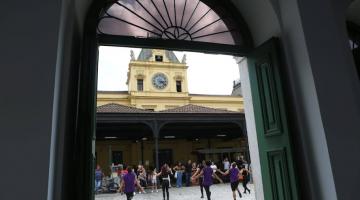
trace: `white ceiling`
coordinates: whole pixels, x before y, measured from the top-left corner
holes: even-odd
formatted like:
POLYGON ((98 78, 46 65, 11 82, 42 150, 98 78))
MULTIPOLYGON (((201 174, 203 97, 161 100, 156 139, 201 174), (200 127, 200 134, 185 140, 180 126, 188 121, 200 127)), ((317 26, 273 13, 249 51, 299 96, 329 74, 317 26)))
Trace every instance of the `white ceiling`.
POLYGON ((269 0, 232 0, 233 3, 239 11, 247 24, 249 28, 254 41, 255 45, 256 46, 262 43, 272 36, 278 36, 280 33, 280 28, 277 17, 273 8, 269 0))

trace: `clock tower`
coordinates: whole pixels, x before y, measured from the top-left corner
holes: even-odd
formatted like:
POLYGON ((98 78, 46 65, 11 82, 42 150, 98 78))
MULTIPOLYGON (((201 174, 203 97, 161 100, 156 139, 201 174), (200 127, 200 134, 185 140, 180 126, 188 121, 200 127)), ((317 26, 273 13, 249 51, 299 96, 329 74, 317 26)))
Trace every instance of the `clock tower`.
POLYGON ((128 77, 127 83, 129 88, 128 92, 155 93, 188 93, 187 76, 187 68, 184 57, 181 63, 173 52, 168 50, 146 49, 142 49, 137 59, 133 55, 129 64, 128 77))
POLYGON ((173 51, 154 49, 142 49, 137 59, 135 57, 132 51, 131 54, 131 60, 129 64, 127 81, 128 87, 129 97, 133 106, 152 110, 164 109, 171 107, 169 104, 174 106, 188 103, 190 98, 188 93, 187 70, 185 55, 180 63, 173 51), (167 99, 167 106, 161 106, 158 98, 167 99), (149 103, 153 97, 154 101, 151 106, 149 103), (146 99, 146 104, 141 102, 146 99))

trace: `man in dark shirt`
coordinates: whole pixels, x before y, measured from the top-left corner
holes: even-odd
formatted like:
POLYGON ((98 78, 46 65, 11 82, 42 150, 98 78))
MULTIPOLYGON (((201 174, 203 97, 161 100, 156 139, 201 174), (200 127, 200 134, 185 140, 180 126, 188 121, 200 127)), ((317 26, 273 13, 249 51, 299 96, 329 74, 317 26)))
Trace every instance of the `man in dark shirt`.
POLYGON ((186 182, 186 186, 189 187, 190 185, 190 181, 192 170, 192 161, 190 160, 189 159, 185 166, 185 172, 186 182))
POLYGON ((238 167, 239 168, 243 165, 247 163, 244 159, 244 157, 242 154, 241 156, 237 156, 237 158, 235 162, 236 162, 236 164, 238 167))

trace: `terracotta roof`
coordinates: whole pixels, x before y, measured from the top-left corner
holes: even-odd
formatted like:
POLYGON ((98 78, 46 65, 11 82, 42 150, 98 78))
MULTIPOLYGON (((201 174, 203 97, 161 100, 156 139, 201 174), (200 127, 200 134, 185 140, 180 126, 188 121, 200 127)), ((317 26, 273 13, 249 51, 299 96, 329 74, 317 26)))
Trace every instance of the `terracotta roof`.
POLYGON ((153 112, 153 111, 142 109, 137 108, 123 105, 112 103, 108 103, 110 104, 107 104, 100 106, 97 107, 97 113, 149 113, 153 112))
POLYGON ((240 112, 231 111, 223 109, 218 109, 201 106, 190 104, 170 109, 159 111, 158 112, 149 110, 141 109, 133 107, 118 104, 112 103, 111 103, 103 105, 97 107, 97 113, 160 113, 211 113, 238 113, 240 112))
POLYGON ((115 94, 113 93, 120 94, 127 94, 130 92, 126 91, 112 91, 108 90, 110 91, 104 90, 99 90, 96 92, 100 93, 104 93, 115 94))
POLYGON ((232 111, 231 111, 223 109, 218 109, 201 106, 190 104, 187 105, 170 109, 161 111, 159 112, 172 113, 236 113, 238 112, 232 111))
POLYGON ((225 95, 211 94, 197 94, 189 93, 189 96, 213 96, 228 97, 234 97, 231 95, 225 95))

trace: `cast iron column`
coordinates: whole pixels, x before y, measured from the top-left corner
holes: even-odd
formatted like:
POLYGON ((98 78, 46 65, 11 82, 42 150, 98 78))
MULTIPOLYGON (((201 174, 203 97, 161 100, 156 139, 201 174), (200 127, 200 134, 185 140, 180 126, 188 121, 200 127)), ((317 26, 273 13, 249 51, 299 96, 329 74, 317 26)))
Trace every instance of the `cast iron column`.
POLYGON ((144 141, 142 137, 141 142, 141 164, 144 165, 144 141))
POLYGON ((154 122, 153 131, 155 142, 155 165, 157 170, 161 169, 159 167, 159 130, 158 125, 156 119, 154 122))
POLYGON ((157 134, 155 137, 155 165, 157 170, 160 170, 159 165, 159 145, 158 141, 159 139, 157 134))

